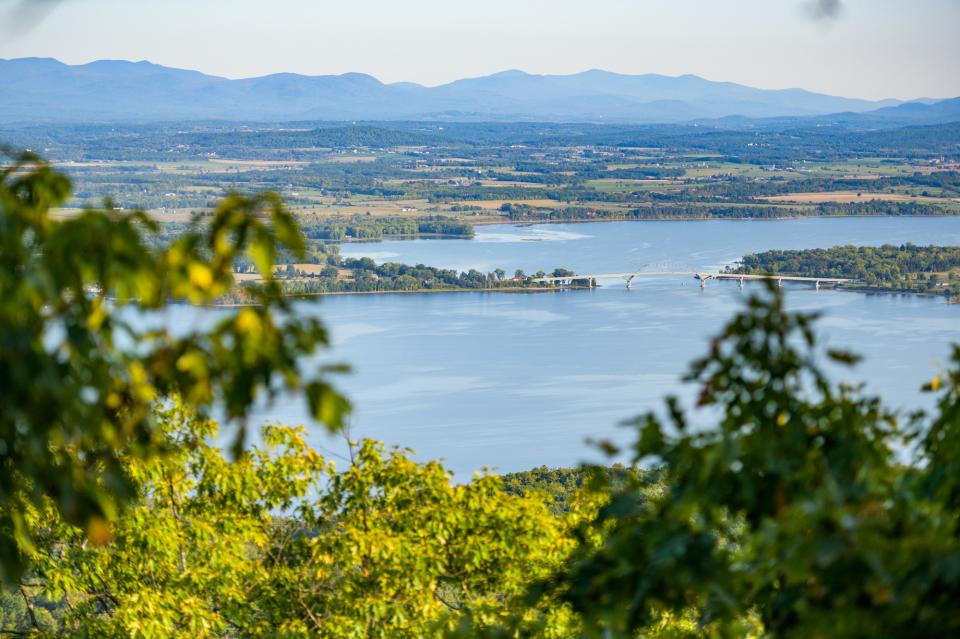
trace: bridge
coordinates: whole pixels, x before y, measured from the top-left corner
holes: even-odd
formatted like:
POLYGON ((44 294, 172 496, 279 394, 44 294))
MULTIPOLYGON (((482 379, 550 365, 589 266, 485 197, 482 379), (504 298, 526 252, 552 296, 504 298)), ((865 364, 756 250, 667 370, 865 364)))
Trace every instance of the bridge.
POLYGON ((855 282, 852 278, 810 277, 782 275, 754 275, 718 272, 676 271, 636 271, 634 272, 595 274, 581 274, 533 278, 532 281, 539 283, 551 283, 563 285, 569 285, 574 281, 588 281, 592 285, 597 280, 622 279, 626 281, 626 288, 632 288, 633 279, 640 277, 682 277, 689 276, 700 281, 700 288, 705 288, 708 280, 737 280, 741 289, 746 281, 767 280, 775 280, 780 287, 785 282, 801 282, 814 284, 818 291, 822 284, 836 285, 855 282))

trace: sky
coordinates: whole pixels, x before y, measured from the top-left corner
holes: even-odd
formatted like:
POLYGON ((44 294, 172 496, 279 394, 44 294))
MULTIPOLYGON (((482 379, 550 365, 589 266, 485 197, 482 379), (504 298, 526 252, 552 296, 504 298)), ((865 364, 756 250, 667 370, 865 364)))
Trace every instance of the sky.
POLYGON ((952 97, 960 95, 960 0, 472 0, 0 0, 0 58, 44 56, 75 64, 101 59, 142 60, 234 78, 288 72, 316 75, 364 71, 385 82, 410 81, 431 85, 515 68, 534 73, 572 73, 595 68, 624 73, 695 74, 713 80, 732 81, 763 88, 803 88, 847 97, 880 98, 952 97))

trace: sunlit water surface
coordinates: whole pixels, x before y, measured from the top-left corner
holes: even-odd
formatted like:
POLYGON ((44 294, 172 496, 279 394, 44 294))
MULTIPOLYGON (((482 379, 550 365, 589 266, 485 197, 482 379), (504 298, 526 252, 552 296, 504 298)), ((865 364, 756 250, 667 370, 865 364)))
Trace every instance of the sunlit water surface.
MULTIPOLYGON (((355 371, 337 381, 355 404, 352 437, 371 437, 414 449, 420 458, 442 458, 462 479, 485 465, 503 472, 601 459, 587 439, 627 440, 630 434, 616 424, 644 411, 661 407, 664 394, 673 393, 689 398, 693 391, 677 382, 692 359, 703 354, 709 339, 736 310, 755 284, 741 291, 734 282, 710 282, 705 291, 687 277, 637 280, 632 291, 616 280, 597 290, 550 293, 452 293, 334 296, 300 306, 302 313, 319 313, 331 330, 335 347, 323 359, 348 362, 355 371)), ((839 218, 778 221, 633 222, 481 227, 474 240, 418 240, 344 245, 344 255, 460 269, 548 271, 560 266, 582 273, 624 272, 667 259, 700 270, 717 269, 746 253, 769 249, 827 247, 840 244, 960 244, 960 218, 839 218)), ((825 345, 848 348, 866 357, 853 371, 833 371, 845 381, 867 383, 867 388, 901 409, 930 405, 918 388, 945 364, 950 342, 960 342, 960 305, 947 305, 942 299, 821 290, 787 285, 788 304, 794 309, 823 312, 819 327, 825 345)), ((301 399, 291 399, 262 410, 262 418, 309 425, 301 399)), ((342 452, 342 442, 312 425, 311 440, 318 446, 342 452)), ((196 320, 197 310, 182 307, 169 312, 167 321, 181 327, 196 320)))

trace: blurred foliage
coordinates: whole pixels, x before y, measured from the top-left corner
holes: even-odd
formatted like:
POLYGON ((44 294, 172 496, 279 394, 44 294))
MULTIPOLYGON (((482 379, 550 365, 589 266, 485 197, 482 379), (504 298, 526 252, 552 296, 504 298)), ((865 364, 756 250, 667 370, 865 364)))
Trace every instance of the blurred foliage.
MULTIPOLYGON (((960 631, 960 534, 958 501, 960 473, 960 348, 954 348, 951 372, 934 379, 927 388, 941 391, 937 413, 930 420, 918 413, 904 419, 856 389, 832 384, 817 365, 813 315, 786 312, 781 295, 773 286, 766 297, 754 297, 713 343, 708 356, 694 363, 688 379, 701 385, 698 404, 719 417, 715 428, 694 428, 676 398, 667 400, 667 419, 649 413, 633 422, 639 436, 632 450, 635 462, 659 464, 664 474, 664 491, 653 497, 636 488, 619 489, 582 535, 601 539, 597 544, 584 543, 552 587, 582 615, 588 636, 613 637, 659 636, 654 630, 664 616, 694 615, 699 636, 742 636, 754 626, 770 637, 878 637, 956 636, 960 631)), ((829 358, 840 364, 853 364, 856 357, 832 351, 829 358)))
POLYGON ((28 594, 9 601, 10 628, 32 630, 37 637, 141 638, 210 637, 438 637, 468 617, 485 626, 508 614, 519 614, 549 637, 571 636, 576 624, 570 607, 556 602, 528 612, 523 595, 530 580, 555 572, 573 549, 572 525, 577 519, 553 517, 541 500, 505 494, 496 476, 480 476, 467 485, 452 485, 450 474, 436 462, 415 463, 403 452, 367 440, 352 448, 352 460, 341 472, 305 444, 303 429, 272 425, 262 430, 262 444, 230 462, 215 445, 216 423, 197 417, 178 404, 159 412, 158 421, 174 454, 147 459, 127 458, 128 473, 136 483, 136 502, 115 525, 109 544, 90 545, 88 531, 60 520, 51 502, 31 511, 28 520, 38 539, 27 578, 28 594), (49 623, 32 626, 26 610, 41 611, 41 602, 57 602, 49 623))
POLYGON ((273 261, 279 249, 302 255, 305 241, 292 217, 275 194, 225 197, 202 232, 189 231, 159 249, 143 239, 158 229, 145 213, 117 211, 109 204, 60 221, 49 214, 70 196, 70 181, 32 154, 15 155, 0 171, 0 571, 6 580, 15 579, 23 569, 22 555, 35 547, 24 513, 51 498, 62 516, 78 525, 95 527, 117 517, 119 507, 137 493, 124 458, 148 459, 166 448, 152 411, 157 402, 175 394, 201 412, 216 404, 236 427, 233 450, 240 451, 245 436, 244 419, 255 404, 285 391, 305 394, 311 414, 331 428, 338 427, 349 404, 326 382, 327 370, 303 370, 301 357, 327 345, 327 335, 320 321, 295 315, 273 276, 273 261), (233 262, 242 256, 253 262, 264 281, 248 290, 254 304, 222 318, 210 327, 175 336, 149 319, 173 303, 209 304, 233 285, 233 262))

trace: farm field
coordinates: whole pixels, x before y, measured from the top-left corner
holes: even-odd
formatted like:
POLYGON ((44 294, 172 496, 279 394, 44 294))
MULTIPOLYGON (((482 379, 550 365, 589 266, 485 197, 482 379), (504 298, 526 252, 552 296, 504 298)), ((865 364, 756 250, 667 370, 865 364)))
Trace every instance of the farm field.
POLYGON ((845 203, 855 202, 886 201, 896 202, 913 201, 936 203, 945 203, 950 201, 944 198, 938 198, 910 195, 902 193, 883 193, 840 191, 832 191, 830 192, 794 193, 776 196, 767 196, 762 199, 772 202, 787 202, 810 203, 832 202, 845 203))
POLYGON ((807 215, 943 215, 960 213, 960 185, 956 131, 948 125, 934 135, 924 128, 914 139, 900 131, 873 142, 869 156, 860 154, 856 131, 815 132, 815 143, 801 136, 759 132, 645 127, 461 124, 454 127, 394 122, 347 125, 232 127, 119 128, 44 128, 42 141, 31 138, 41 133, 30 129, 3 133, 38 149, 71 174, 75 187, 69 204, 57 215, 69 215, 107 200, 118 210, 146 209, 161 223, 182 224, 205 214, 228 192, 277 191, 295 214, 310 223, 339 224, 344 220, 377 220, 378 229, 391 227, 384 220, 419 220, 439 217, 471 225, 500 221, 552 221, 596 219, 773 218, 807 215))

